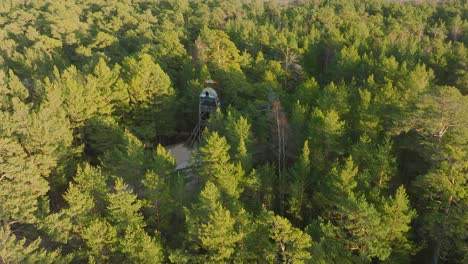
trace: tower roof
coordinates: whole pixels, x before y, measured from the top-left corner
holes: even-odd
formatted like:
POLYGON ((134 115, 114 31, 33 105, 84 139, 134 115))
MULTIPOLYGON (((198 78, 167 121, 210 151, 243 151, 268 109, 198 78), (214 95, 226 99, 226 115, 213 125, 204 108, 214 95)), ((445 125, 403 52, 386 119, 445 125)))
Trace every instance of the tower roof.
POLYGON ((213 88, 209 87, 208 87, 204 89, 203 89, 201 93, 200 92, 200 97, 206 97, 208 95, 209 98, 216 99, 217 101, 218 97, 218 96, 216 92, 213 88))

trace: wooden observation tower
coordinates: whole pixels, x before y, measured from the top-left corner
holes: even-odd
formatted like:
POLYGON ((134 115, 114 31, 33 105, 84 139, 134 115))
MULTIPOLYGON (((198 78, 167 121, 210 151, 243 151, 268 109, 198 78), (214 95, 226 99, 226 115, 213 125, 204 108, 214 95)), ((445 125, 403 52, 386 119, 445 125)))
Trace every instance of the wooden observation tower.
MULTIPOLYGON (((203 130, 206 126, 211 113, 216 111, 220 106, 220 101, 217 93, 212 87, 208 87, 203 89, 199 95, 199 103, 198 118, 198 122, 191 135, 189 141, 189 145, 192 146, 194 145, 196 141, 200 141, 203 130)), ((212 80, 208 80, 204 83, 211 84, 216 84, 218 83, 212 80)))

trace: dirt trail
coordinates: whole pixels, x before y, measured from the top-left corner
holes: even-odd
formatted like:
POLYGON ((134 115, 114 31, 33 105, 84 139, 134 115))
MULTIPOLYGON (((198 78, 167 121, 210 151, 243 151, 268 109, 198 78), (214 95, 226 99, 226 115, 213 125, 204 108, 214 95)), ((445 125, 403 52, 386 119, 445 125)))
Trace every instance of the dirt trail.
POLYGON ((171 155, 176 159, 176 170, 179 170, 187 168, 189 166, 191 157, 192 155, 192 149, 188 147, 183 143, 179 143, 179 144, 168 146, 167 149, 170 150, 171 155))

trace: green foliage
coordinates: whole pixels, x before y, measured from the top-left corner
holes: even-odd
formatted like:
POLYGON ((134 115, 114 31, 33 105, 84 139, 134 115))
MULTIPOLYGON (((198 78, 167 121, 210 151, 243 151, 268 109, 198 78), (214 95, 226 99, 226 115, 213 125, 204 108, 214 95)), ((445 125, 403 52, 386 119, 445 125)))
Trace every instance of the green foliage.
POLYGON ((308 113, 308 109, 298 100, 294 105, 292 109, 291 114, 290 121, 293 132, 293 137, 294 141, 293 143, 299 147, 300 144, 305 140, 306 134, 306 122, 308 113))
POLYGON ((411 209, 408 196, 404 187, 400 186, 397 190, 395 196, 384 202, 383 209, 383 224, 388 227, 387 235, 386 239, 391 241, 392 250, 392 254, 389 260, 400 261, 403 259, 409 260, 408 256, 414 253, 414 245, 408 238, 408 232, 410 228, 411 221, 416 217, 416 210, 411 209))
POLYGON ((187 218, 188 232, 195 249, 199 252, 204 252, 197 262, 207 262, 214 263, 225 262, 230 259, 234 255, 237 244, 242 240, 242 234, 236 230, 236 219, 231 216, 231 212, 222 205, 220 200, 221 195, 217 187, 212 182, 208 181, 205 186, 200 195, 200 199, 191 212, 188 212, 187 218))
POLYGON ((94 1, 3 0, 0 5, 0 263, 391 263, 466 263, 466 191, 468 127, 467 98, 468 26, 466 1, 394 1, 372 0, 312 1, 144 0, 94 1), (223 106, 210 116, 209 124, 186 169, 175 172, 176 161, 165 147, 185 140, 197 123, 199 93, 210 78, 223 106))
POLYGON ((280 216, 275 215, 271 212, 268 213, 267 224, 270 226, 269 231, 269 235, 273 242, 276 252, 274 252, 275 258, 275 263, 305 263, 310 260, 312 256, 308 251, 312 244, 312 241, 310 236, 299 229, 293 227, 288 220, 280 216))
POLYGON ((239 52, 234 43, 230 40, 228 35, 224 32, 220 30, 213 30, 206 28, 202 28, 201 32, 199 37, 195 43, 197 50, 197 60, 201 63, 208 63, 208 65, 220 70, 240 70, 240 56, 239 52))
POLYGON ((153 264, 159 263, 163 263, 164 257, 163 253, 163 249, 161 245, 157 239, 150 237, 143 229, 130 226, 126 229, 125 236, 122 241, 122 251, 129 256, 128 259, 128 263, 149 263, 153 264))
MULTIPOLYGON (((177 178, 174 172, 175 166, 175 160, 168 151, 166 151, 162 145, 158 145, 153 160, 151 169, 146 174, 142 182, 145 188, 146 205, 149 209, 150 219, 146 221, 152 224, 156 223, 159 226, 170 227, 171 215, 177 205, 175 197, 172 186, 176 185, 177 178)), ((163 228, 159 228, 160 231, 163 228)))
POLYGON ((121 136, 123 140, 119 142, 119 144, 114 146, 103 154, 101 159, 104 168, 112 174, 120 177, 135 188, 139 185, 146 172, 148 156, 144 149, 143 144, 132 134, 128 130, 124 130, 121 136))
POLYGON ((12 232, 8 226, 7 228, 0 231, 0 259, 5 263, 70 263, 70 258, 62 256, 60 250, 50 252, 40 247, 41 239, 37 239, 31 242, 27 243, 26 239, 18 239, 12 232))
POLYGON ((308 129, 311 146, 311 150, 314 164, 323 164, 325 160, 334 156, 334 155, 343 153, 343 139, 345 122, 340 119, 339 115, 334 109, 327 112, 324 112, 316 107, 312 111, 309 124, 310 126, 308 129))
POLYGON ((427 174, 421 175, 415 180, 415 192, 419 192, 418 199, 418 203, 424 205, 419 213, 421 216, 420 220, 424 233, 429 241, 433 242, 434 252, 439 253, 443 257, 461 263, 466 256, 463 252, 465 232, 463 227, 466 223, 467 216, 466 209, 467 200, 466 191, 468 177, 467 170, 468 166, 466 149, 462 149, 457 147, 447 146, 447 157, 441 161, 431 170, 427 174))
POLYGON ((206 135, 206 144, 200 147, 198 157, 197 159, 201 166, 200 175, 204 177, 206 180, 211 181, 224 193, 234 198, 238 198, 242 187, 240 183, 244 174, 240 163, 235 164, 230 161, 230 157, 228 153, 230 147, 227 143, 226 138, 221 136, 216 132, 208 132, 206 135))
POLYGON ((439 142, 448 137, 449 143, 452 139, 458 141, 462 144, 467 140, 467 121, 466 117, 468 113, 467 101, 467 97, 460 94, 460 93, 455 87, 441 87, 424 95, 420 100, 416 102, 413 110, 409 115, 407 122, 410 128, 414 129, 421 136, 430 143, 439 142))
POLYGON ((117 232, 115 228, 109 224, 106 220, 97 220, 92 221, 89 226, 85 227, 82 232, 82 237, 85 242, 86 247, 88 252, 89 259, 88 261, 92 263, 95 262, 105 262, 109 260, 111 254, 116 251, 117 236, 117 232))
POLYGON ((9 225, 10 222, 19 221, 26 223, 32 223, 36 221, 35 213, 38 209, 38 199, 46 195, 49 188, 46 180, 41 176, 39 168, 33 162, 34 160, 30 157, 28 157, 21 145, 7 138, 0 138, 0 150, 1 158, 0 169, 1 173, 0 182, 0 209, 0 216, 1 222, 5 225, 9 225))
POLYGON ((310 179, 311 174, 310 153, 308 141, 305 140, 301 156, 292 169, 290 173, 291 181, 289 193, 289 208, 288 212, 296 219, 303 220, 304 210, 306 207, 310 207, 307 202, 306 192, 310 179))
POLYGON ((155 63, 150 55, 146 54, 142 54, 136 58, 132 57, 127 57, 123 63, 123 77, 125 84, 120 84, 125 86, 128 93, 129 104, 121 106, 122 115, 121 119, 127 124, 132 131, 146 142, 152 141, 157 136, 164 135, 166 136, 171 134, 174 124, 173 116, 174 92, 169 76, 163 71, 159 64, 155 63))
POLYGON ((252 158, 251 149, 253 141, 253 135, 251 129, 251 124, 248 119, 236 112, 227 111, 227 115, 223 115, 220 111, 213 114, 209 121, 210 123, 209 127, 226 136, 227 141, 231 147, 229 151, 230 156, 233 158, 233 161, 239 161, 245 171, 249 171, 252 166, 252 158))
POLYGON ((105 174, 101 170, 101 169, 97 167, 93 167, 88 164, 84 164, 83 166, 79 166, 76 173, 75 177, 73 179, 81 191, 88 192, 95 197, 96 201, 100 203, 100 209, 103 209, 103 205, 102 202, 109 191, 108 184, 108 179, 105 174))
POLYGON ((379 144, 373 144, 371 140, 366 136, 360 138, 360 142, 354 145, 352 152, 354 157, 362 172, 359 176, 360 187, 361 187, 363 191, 380 193, 387 190, 389 187, 389 182, 396 173, 396 161, 393 155, 392 148, 392 143, 387 137, 381 145, 379 144))
POLYGON ((128 86, 128 93, 131 104, 136 105, 142 103, 149 103, 159 97, 169 95, 173 93, 173 89, 171 87, 171 82, 169 78, 159 65, 154 62, 150 55, 146 54, 142 54, 139 58, 128 58, 123 62, 124 68, 124 78, 128 86))
POLYGON ((68 123, 63 114, 60 103, 51 98, 44 98, 39 107, 35 107, 28 99, 30 93, 14 74, 10 71, 6 84, 0 84, 0 90, 3 100, 0 106, 0 172, 1 192, 0 196, 2 206, 1 213, 2 222, 7 225, 12 221, 19 221, 23 223, 30 223, 35 222, 38 205, 38 199, 44 199, 46 194, 50 190, 46 179, 57 166, 59 160, 64 158, 69 152, 72 136, 68 123))
POLYGON ((98 89, 97 84, 98 80, 88 79, 87 81, 84 75, 80 73, 76 67, 71 66, 60 74, 56 68, 54 71, 54 79, 51 83, 46 80, 45 87, 46 85, 45 91, 50 90, 60 91, 62 95, 64 108, 72 126, 75 127, 80 127, 88 120, 97 115, 102 115, 109 114, 111 111, 110 105, 108 99, 106 100, 98 89))
POLYGON ((110 217, 109 217, 111 221, 118 230, 123 230, 124 228, 133 227, 140 228, 144 227, 143 216, 139 212, 142 206, 142 202, 133 194, 128 190, 128 185, 126 185, 120 177, 116 179, 114 189, 114 193, 109 194, 107 198, 109 203, 108 208, 110 217))

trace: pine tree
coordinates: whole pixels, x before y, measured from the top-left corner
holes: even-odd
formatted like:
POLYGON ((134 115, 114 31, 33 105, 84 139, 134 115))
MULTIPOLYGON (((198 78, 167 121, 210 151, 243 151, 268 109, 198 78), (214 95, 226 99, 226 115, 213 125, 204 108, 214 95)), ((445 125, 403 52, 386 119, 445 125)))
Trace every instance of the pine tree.
POLYGON ((466 142, 468 133, 466 116, 468 112, 468 108, 467 97, 462 95, 459 90, 453 87, 439 87, 438 89, 434 89, 423 95, 420 100, 416 102, 413 109, 409 109, 408 118, 404 120, 406 129, 414 129, 423 139, 428 145, 436 145, 442 142, 443 139, 454 140, 462 144, 466 142))
POLYGON ((126 229, 124 238, 120 240, 121 245, 122 249, 121 250, 127 257, 129 263, 147 263, 151 264, 164 263, 164 258, 163 249, 161 244, 158 239, 150 236, 141 228, 130 226, 126 229))
POLYGON ((339 115, 334 109, 324 113, 321 109, 316 108, 312 110, 311 116, 311 120, 309 123, 308 133, 311 146, 311 150, 313 161, 320 169, 324 169, 322 164, 327 160, 338 154, 342 154, 344 150, 343 145, 343 141, 345 121, 341 120, 339 115))
POLYGON ((13 98, 17 98, 24 103, 26 103, 26 101, 30 95, 30 93, 19 79, 12 70, 8 70, 8 77, 0 70, 0 77, 2 78, 2 82, 0 84, 0 94, 2 94, 2 102, 0 105, 0 109, 5 110, 10 105, 13 98))
POLYGON ((358 124, 356 129, 359 135, 366 135, 373 139, 375 139, 377 135, 381 130, 381 126, 379 118, 377 115, 375 107, 372 101, 372 93, 365 89, 358 89, 360 100, 357 107, 359 118, 358 124))
POLYGON ((44 263, 48 264, 57 263, 70 263, 70 258, 62 256, 60 250, 56 250, 51 252, 41 248, 41 239, 39 238, 31 242, 27 243, 26 238, 18 239, 15 234, 11 231, 9 227, 0 229, 0 260, 3 263, 44 263))
POLYGON ((208 181, 200 195, 200 200, 188 214, 186 220, 188 227, 189 239, 193 244, 195 250, 201 254, 199 262, 205 262, 214 263, 227 262, 233 256, 238 245, 242 238, 242 234, 236 230, 236 220, 229 210, 224 207, 221 203, 221 195, 217 187, 212 182, 208 181))
POLYGON ((396 159, 393 155, 393 143, 389 138, 385 138, 382 144, 376 144, 366 136, 361 137, 359 142, 352 147, 352 155, 360 169, 361 172, 358 178, 359 188, 362 192, 370 193, 374 196, 384 193, 389 187, 389 182, 396 173, 396 159))
POLYGON ((47 80, 42 87, 43 93, 39 95, 40 99, 40 104, 39 109, 33 119, 30 129, 31 141, 44 153, 59 159, 71 154, 72 150, 70 150, 73 141, 72 126, 66 115, 67 115, 64 103, 64 97, 59 87, 52 85, 47 80))
POLYGON ((291 113, 290 123, 291 125, 293 135, 293 139, 292 139, 294 146, 295 144, 295 149, 299 150, 300 148, 300 144, 305 141, 306 136, 306 132, 307 122, 306 123, 308 112, 307 107, 300 103, 302 102, 298 100, 293 106, 291 113))
POLYGON ((31 223, 35 221, 38 208, 38 199, 45 200, 45 195, 49 190, 49 185, 46 179, 57 166, 57 161, 67 155, 68 148, 71 143, 71 132, 68 128, 67 123, 62 114, 60 106, 49 101, 42 102, 38 110, 29 101, 29 91, 11 71, 5 84, 0 85, 0 92, 4 100, 0 102, 0 157, 3 161, 0 165, 0 186, 2 190, 0 195, 1 209, 1 220, 6 226, 12 221, 19 221, 23 223, 31 223), (55 111, 55 116, 50 116, 51 111, 55 111))
POLYGON ((321 230, 323 235, 321 243, 321 247, 327 251, 323 253, 327 256, 324 258, 330 261, 337 255, 345 259, 356 259, 351 255, 356 255, 361 263, 369 263, 374 258, 382 260, 386 260, 389 256, 391 252, 390 242, 386 238, 386 229, 383 229, 383 224, 381 220, 381 216, 374 206, 366 201, 363 196, 355 197, 354 195, 339 204, 334 216, 328 221, 321 223, 321 230), (330 246, 333 250, 327 250, 330 246))
POLYGON ((294 165, 290 172, 291 181, 290 185, 289 196, 289 206, 288 213, 292 215, 296 220, 302 221, 304 214, 304 210, 308 203, 307 198, 307 191, 308 183, 310 183, 311 172, 310 155, 309 144, 306 140, 303 147, 302 154, 299 159, 294 165))
POLYGON ((82 237, 85 242, 88 257, 88 262, 97 263, 108 262, 117 249, 117 232, 115 228, 105 220, 96 219, 91 222, 89 226, 84 227, 82 233, 82 237))
POLYGON ((171 134, 175 125, 174 116, 175 113, 174 108, 175 103, 174 91, 169 76, 163 71, 159 65, 154 62, 149 54, 143 54, 137 58, 129 57, 124 60, 124 78, 129 96, 130 106, 121 108, 122 114, 121 119, 127 124, 131 131, 141 138, 145 143, 154 142, 157 136, 166 136, 171 134))
POLYGON ((220 30, 212 30, 204 27, 200 33, 200 35, 195 42, 197 50, 197 59, 203 63, 207 63, 217 69, 224 70, 240 70, 240 66, 239 63, 240 59, 240 55, 238 50, 234 43, 230 40, 228 35, 224 32, 220 30))
POLYGON ((128 130, 124 130, 122 136, 121 134, 122 140, 116 145, 112 146, 112 148, 104 153, 101 159, 102 163, 102 167, 113 175, 121 177, 126 183, 131 185, 134 188, 139 188, 147 169, 148 156, 145 151, 143 143, 128 130))
POLYGON ((145 224, 143 216, 140 212, 144 203, 135 196, 121 178, 117 178, 114 188, 114 192, 109 194, 107 198, 108 202, 107 210, 109 215, 109 219, 116 231, 118 236, 119 250, 124 254, 126 259, 130 262, 162 263, 164 258, 161 245, 158 238, 154 238, 148 235, 144 230, 145 224))
POLYGON ((275 174, 276 176, 275 167, 271 164, 267 163, 259 167, 257 172, 259 180, 259 198, 258 204, 259 204, 258 208, 262 208, 260 207, 263 206, 269 210, 273 210, 275 195, 276 195, 275 188, 276 181, 275 180, 275 174))
POLYGON ((151 219, 155 219, 153 220, 146 221, 152 224, 156 224, 160 227, 171 227, 171 222, 170 214, 175 208, 175 202, 172 197, 171 185, 176 184, 174 181, 178 178, 174 173, 175 165, 175 160, 165 148, 161 145, 158 145, 153 160, 152 168, 146 173, 145 178, 142 182, 145 188, 146 205, 149 209, 147 214, 151 214, 151 219))
POLYGON ((113 225, 119 233, 129 227, 141 228, 144 227, 143 217, 139 211, 140 211, 143 205, 141 201, 128 189, 128 185, 124 183, 121 178, 117 178, 115 182, 114 189, 114 193, 109 194, 107 198, 109 204, 107 208, 109 212, 109 218, 113 225))
POLYGON ((151 104, 152 101, 158 100, 159 97, 170 95, 174 92, 171 86, 171 83, 168 75, 163 71, 159 65, 154 62, 150 55, 144 54, 137 58, 127 57, 123 64, 124 70, 124 78, 128 85, 127 88, 131 104, 135 105, 142 103, 151 104))
POLYGON ((107 203, 106 198, 109 191, 106 174, 105 176, 99 168, 90 166, 89 164, 83 164, 77 168, 77 172, 64 195, 63 198, 69 206, 56 213, 50 214, 44 219, 40 226, 43 231, 60 243, 67 244, 73 247, 80 247, 80 242, 79 237, 82 237, 83 231, 83 226, 88 226, 93 221, 101 217, 101 213, 106 209, 107 203))
POLYGON ((83 126, 84 122, 99 114, 110 114, 110 109, 107 105, 108 103, 102 96, 98 90, 96 82, 88 82, 81 72, 80 73, 76 67, 71 66, 60 74, 57 68, 54 71, 55 79, 51 82, 45 82, 46 90, 59 90, 62 94, 64 108, 72 126, 74 128, 83 126), (102 103, 99 106, 96 102, 102 103), (46 86, 54 86, 50 88, 46 86))
POLYGON ((354 193, 354 191, 357 186, 356 176, 358 172, 358 168, 354 164, 353 159, 351 156, 346 159, 345 164, 341 167, 339 171, 334 167, 331 172, 332 188, 334 188, 334 192, 337 196, 335 197, 335 201, 339 201, 343 198, 352 197, 354 193))
POLYGON ((405 257, 408 263, 409 256, 414 252, 414 245, 408 238, 408 234, 411 222, 416 216, 416 211, 410 207, 410 204, 408 196, 404 187, 400 186, 397 190, 395 196, 384 202, 383 209, 383 223, 387 230, 387 235, 386 240, 390 241, 392 248, 392 254, 389 258, 401 262, 405 257))
POLYGON ((222 192, 233 198, 238 198, 241 192, 241 188, 240 183, 244 173, 240 164, 234 164, 230 162, 230 157, 228 153, 230 147, 227 143, 226 138, 221 136, 216 132, 212 132, 205 135, 206 143, 199 149, 199 153, 197 159, 201 167, 199 173, 206 180, 212 181, 222 192))
MULTIPOLYGON (((99 167, 93 167, 86 163, 77 168, 76 176, 73 179, 76 183, 80 190, 84 192, 89 192, 96 200, 96 202, 102 204, 106 196, 109 191, 108 184, 108 178, 102 171, 99 167)), ((103 207, 99 208, 103 210, 103 207)))
POLYGON ((267 218, 266 223, 269 227, 269 235, 273 242, 275 251, 270 253, 275 256, 275 263, 305 263, 311 259, 311 255, 309 249, 312 245, 312 240, 310 236, 299 229, 292 226, 290 222, 285 218, 273 214, 273 212, 268 212, 266 218, 267 218))
POLYGON ((371 258, 375 257, 385 261, 389 256, 391 252, 390 241, 385 239, 387 230, 382 228, 383 224, 379 213, 372 204, 368 203, 363 196, 357 197, 352 196, 338 209, 343 218, 339 219, 337 226, 343 230, 347 236, 344 242, 348 250, 355 251, 360 255, 370 260, 371 258))
POLYGON ((122 148, 125 142, 125 129, 120 125, 118 123, 116 119, 112 117, 98 117, 90 120, 84 130, 85 148, 87 156, 97 163, 104 153, 108 152, 112 150, 117 147, 122 148))
POLYGON ((468 203, 466 194, 468 177, 468 172, 467 151, 462 148, 451 146, 444 147, 445 158, 426 174, 419 176, 414 183, 414 191, 418 193, 418 197, 419 211, 422 231, 424 236, 432 242, 432 260, 435 264, 440 260, 445 260, 449 262, 457 262, 462 263, 466 257, 465 244, 466 232, 461 227, 466 223, 467 215, 466 204, 468 203))
POLYGON ((39 199, 44 198, 49 189, 48 183, 41 175, 41 169, 35 165, 35 157, 29 157, 22 146, 13 140, 8 138, 0 137, 0 221, 3 226, 8 226, 19 221, 22 223, 33 223, 37 221, 36 214, 39 204, 39 199))
POLYGON ((344 84, 340 84, 336 85, 335 83, 331 82, 330 84, 324 87, 319 96, 317 100, 318 105, 323 112, 329 112, 333 110, 337 112, 337 114, 341 116, 347 114, 349 110, 349 106, 348 102, 349 94, 347 89, 344 84))
POLYGON ((120 106, 128 104, 128 92, 125 86, 121 84, 122 80, 119 78, 120 72, 120 67, 117 63, 111 70, 107 64, 104 58, 100 57, 98 61, 93 70, 92 74, 86 75, 87 82, 95 84, 98 91, 101 96, 102 97, 96 98, 104 101, 96 104, 101 105, 106 108, 99 112, 110 112, 114 110, 113 107, 116 104, 120 106))
POLYGON ((251 168, 251 152, 250 148, 253 140, 251 130, 251 125, 247 119, 242 116, 236 117, 229 111, 226 118, 224 126, 225 133, 228 140, 231 146, 231 155, 234 161, 239 161, 245 171, 249 171, 251 168))
POLYGON ((336 211, 336 206, 350 197, 354 195, 355 188, 357 187, 357 179, 358 169, 354 164, 351 156, 342 165, 335 163, 334 165, 327 174, 319 174, 312 182, 312 189, 315 190, 312 196, 314 209, 319 210, 321 217, 327 219, 336 211))
POLYGON ((159 144, 156 149, 155 155, 154 155, 151 169, 161 178, 166 178, 166 179, 173 173, 176 162, 174 157, 172 156, 171 156, 170 152, 166 150, 163 146, 159 144))
POLYGON ((217 262, 229 259, 235 252, 233 245, 240 240, 239 234, 235 232, 234 228, 235 220, 231 215, 229 211, 219 206, 209 215, 207 223, 202 224, 203 232, 199 233, 199 238, 203 246, 208 252, 214 252, 208 257, 209 261, 217 262))
MULTIPOLYGON (((167 19, 162 22, 159 29, 155 32, 156 38, 158 43, 156 45, 152 45, 152 49, 151 50, 153 55, 161 64, 164 69, 170 69, 174 71, 180 70, 188 60, 187 52, 184 46, 180 41, 183 36, 182 28, 167 19)), ((178 12, 173 14, 181 14, 181 9, 174 9, 178 12)))
MULTIPOLYGON (((332 194, 330 204, 323 215, 327 218, 321 227, 324 237, 323 246, 327 248, 334 244, 348 251, 354 252, 360 257, 361 261, 370 262, 372 258, 377 258, 383 261, 387 260, 391 257, 396 258, 413 253, 411 243, 406 242, 411 220, 415 217, 415 211, 410 209, 408 200, 404 189, 399 189, 394 198, 376 200, 379 204, 373 204, 363 195, 358 192, 359 188, 357 180, 359 176, 357 167, 355 167, 351 156, 340 169, 333 168, 329 177, 329 186, 324 194, 332 194)), ((329 257, 333 256, 333 250, 329 253, 323 252, 329 257)), ((345 258, 353 258, 345 254, 345 258)))
POLYGON ((319 84, 318 84, 316 79, 312 77, 303 82, 301 85, 299 85, 295 92, 295 98, 305 105, 305 106, 309 106, 309 107, 316 104, 318 97, 317 99, 320 89, 319 84))

